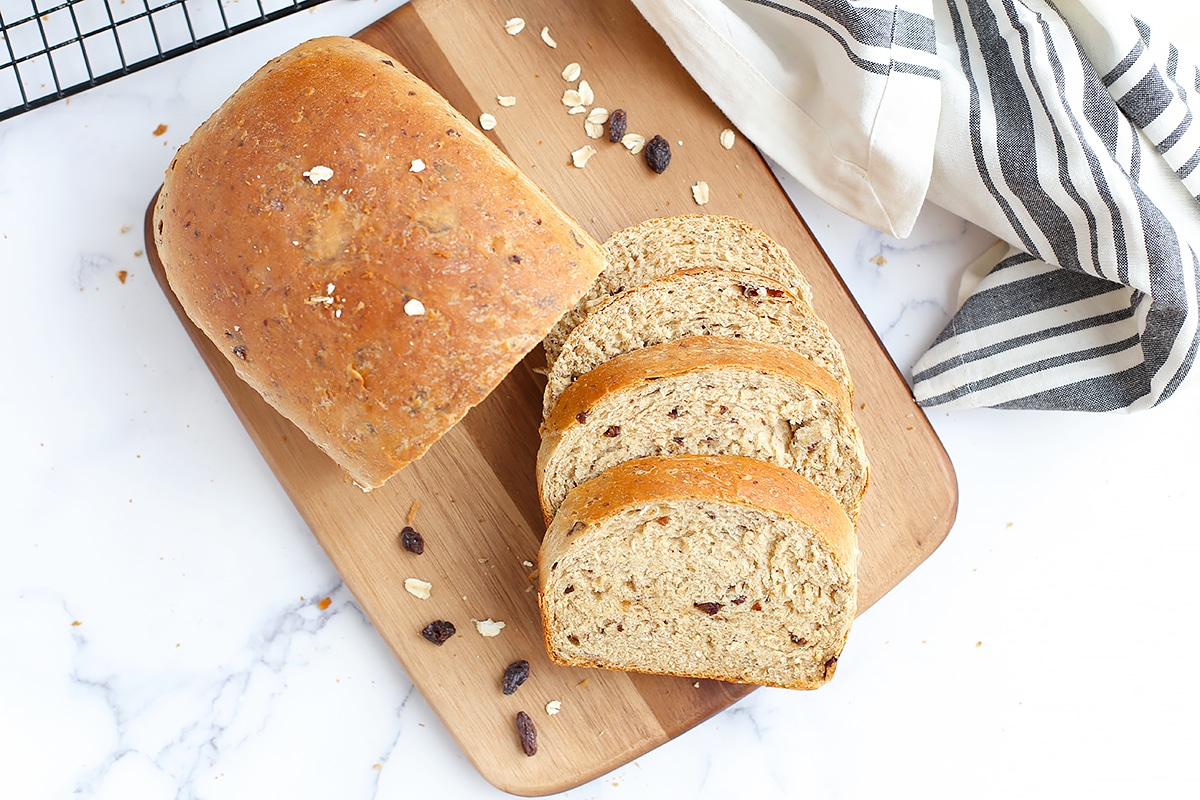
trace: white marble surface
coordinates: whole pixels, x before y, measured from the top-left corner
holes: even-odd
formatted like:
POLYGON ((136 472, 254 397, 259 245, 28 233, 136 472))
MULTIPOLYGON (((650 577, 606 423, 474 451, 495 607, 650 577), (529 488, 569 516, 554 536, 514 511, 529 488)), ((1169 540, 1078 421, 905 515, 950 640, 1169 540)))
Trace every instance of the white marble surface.
MULTIPOLYGON (((0 798, 380 798, 501 796, 475 772, 373 631, 254 448, 158 290, 142 252, 142 214, 175 147, 257 66, 310 35, 355 32, 397 5, 396 0, 333 0, 327 5, 0 124, 0 267, 7 298, 0 334, 7 347, 0 405, 7 432, 0 472, 0 798)), ((929 414, 957 469, 961 506, 950 537, 926 563, 857 622, 834 682, 815 694, 763 689, 676 740, 564 796, 576 798, 1086 797, 1197 796, 1200 695, 1193 659, 1200 648, 1196 487, 1200 482, 1200 391, 1193 379, 1162 408, 1131 417, 980 411, 929 414)), ((785 178, 786 185, 903 372, 947 321, 962 268, 992 241, 946 212, 928 208, 909 241, 891 240, 830 210, 785 178)))

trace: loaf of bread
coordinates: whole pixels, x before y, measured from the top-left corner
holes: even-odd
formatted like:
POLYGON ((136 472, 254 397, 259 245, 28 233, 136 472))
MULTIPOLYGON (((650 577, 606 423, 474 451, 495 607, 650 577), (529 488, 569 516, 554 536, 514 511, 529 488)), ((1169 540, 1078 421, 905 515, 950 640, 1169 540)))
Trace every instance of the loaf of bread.
POLYGON ((800 473, 836 498, 852 521, 856 520, 868 480, 868 463, 844 386, 809 360, 780 346, 723 337, 695 336, 634 350, 602 363, 567 388, 544 423, 537 461, 537 477, 544 516, 549 522, 570 490, 622 462, 643 457, 681 454, 738 455, 761 459, 800 473))
POLYGON ((547 364, 552 367, 570 331, 600 304, 623 291, 682 270, 702 268, 751 273, 776 280, 805 302, 811 304, 811 289, 807 280, 784 248, 764 232, 741 219, 717 215, 682 215, 650 219, 614 233, 604 244, 606 264, 603 271, 589 291, 554 327, 544 342, 547 364))
POLYGON ((243 379, 333 458, 364 489, 374 488, 418 456, 486 395, 586 292, 603 266, 603 250, 469 121, 392 57, 350 38, 328 37, 306 42, 262 67, 201 126, 170 163, 155 210, 155 242, 170 285, 189 317, 222 351, 243 379))
POLYGON ((844 384, 852 397, 852 381, 841 349, 826 325, 808 305, 772 278, 722 270, 688 269, 615 294, 611 301, 594 308, 567 336, 546 380, 543 414, 548 416, 561 393, 572 383, 603 362, 625 352, 695 335, 713 335, 776 344, 790 349, 810 360, 844 384))
POLYGON ((628 461, 577 487, 567 497, 546 534, 539 559, 539 594, 547 651, 556 663, 806 689, 817 688, 832 677, 856 611, 858 553, 853 526, 835 499, 795 473, 761 461, 733 456, 679 456, 628 461))

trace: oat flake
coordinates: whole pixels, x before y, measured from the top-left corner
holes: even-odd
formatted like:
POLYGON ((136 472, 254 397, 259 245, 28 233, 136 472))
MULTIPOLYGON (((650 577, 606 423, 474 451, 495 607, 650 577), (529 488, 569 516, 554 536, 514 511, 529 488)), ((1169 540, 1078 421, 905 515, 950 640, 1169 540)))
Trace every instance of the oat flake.
POLYGON ((731 129, 727 128, 721 131, 719 140, 722 147, 727 150, 731 149, 735 142, 735 132, 731 129))
POLYGON ((578 89, 581 99, 582 105, 591 105, 595 99, 594 93, 588 81, 584 80, 579 83, 578 89))
POLYGON ((493 130, 496 127, 497 121, 496 117, 490 113, 484 112, 479 116, 479 124, 481 129, 485 131, 493 130))
POLYGON ((709 199, 709 186, 705 181, 701 180, 691 187, 694 200, 699 205, 704 205, 708 203, 709 199))
POLYGON ((477 630, 480 635, 488 638, 498 636, 502 629, 507 625, 502 621, 494 621, 490 618, 485 620, 476 620, 475 625, 477 630))
POLYGON ((553 700, 548 702, 545 709, 547 714, 551 716, 557 714, 561 709, 563 703, 559 700, 553 700))
POLYGON ((497 96, 497 103, 502 107, 511 107, 515 105, 518 99, 514 96, 508 95, 497 96))
POLYGON ((426 168, 426 164, 423 160, 418 158, 413 160, 410 167, 410 172, 417 173, 422 172, 426 168))
POLYGON ((504 26, 507 33, 514 36, 518 34, 524 29, 526 24, 524 19, 519 17, 514 17, 506 21, 504 26))
POLYGON ((540 34, 541 38, 546 45, 552 48, 556 48, 557 44, 550 34, 548 27, 543 27, 540 34))
POLYGON ((308 178, 314 186, 322 181, 331 179, 334 174, 333 170, 326 166, 318 165, 303 173, 303 177, 308 178))
POLYGON ((406 315, 413 316, 417 316, 425 314, 426 309, 422 302, 415 298, 414 298, 407 301, 403 308, 406 315))
POLYGON ((626 133, 621 140, 622 145, 628 149, 630 153, 637 154, 641 152, 645 145, 645 138, 641 134, 633 133, 626 133))
POLYGON ((420 599, 424 600, 430 598, 431 583, 415 578, 407 578, 404 582, 405 589, 411 594, 420 599))
POLYGON ((571 82, 578 80, 581 74, 581 66, 576 62, 570 62, 562 71, 561 75, 564 80, 571 82))
POLYGON ((593 122, 589 120, 586 121, 584 126, 586 134, 589 138, 596 139, 600 139, 604 134, 604 127, 602 124, 593 122))
POLYGON ((581 169, 585 167, 588 161, 597 151, 590 145, 586 145, 572 153, 572 161, 575 167, 581 169))
POLYGON ((603 124, 609 120, 610 114, 606 108, 597 106, 593 108, 588 112, 587 121, 592 123, 603 124))
POLYGON ((579 91, 574 89, 567 89, 562 96, 562 104, 568 107, 582 106, 582 97, 579 91))

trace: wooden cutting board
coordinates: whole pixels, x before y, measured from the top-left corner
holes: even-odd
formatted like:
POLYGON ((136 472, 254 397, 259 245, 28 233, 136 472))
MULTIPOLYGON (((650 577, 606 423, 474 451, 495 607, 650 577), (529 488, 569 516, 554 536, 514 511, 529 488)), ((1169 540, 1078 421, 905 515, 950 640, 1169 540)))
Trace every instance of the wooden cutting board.
MULTIPOLYGON (((541 404, 540 347, 434 448, 381 489, 367 495, 347 482, 333 463, 235 376, 228 362, 185 318, 164 279, 151 237, 147 212, 148 254, 165 291, 236 412, 357 600, 412 680, 484 777, 502 790, 526 796, 564 791, 610 771, 701 722, 752 690, 748 686, 552 666, 544 653, 532 573, 543 528, 533 479, 541 404), (532 759, 522 753, 513 721, 518 709, 530 713, 539 731, 540 751, 532 759), (533 675, 513 696, 502 696, 499 683, 506 664, 528 659, 533 675), (418 631, 434 618, 453 621, 460 632, 439 649, 423 639, 418 631), (426 552, 419 557, 400 549, 396 537, 415 507, 412 524, 427 540, 426 552), (432 582, 432 597, 420 601, 402 587, 408 576, 432 582), (500 636, 483 638, 472 622, 489 619, 506 622, 500 636), (552 716, 544 710, 550 700, 561 700, 561 712, 552 716)), ((861 607, 865 610, 923 561, 946 538, 958 500, 952 466, 921 410, 838 276, 755 149, 741 136, 729 151, 719 144, 720 131, 731 126, 627 0, 579 3, 532 0, 480 3, 469 0, 415 0, 360 33, 359 38, 394 56, 434 86, 471 120, 488 111, 499 121, 490 135, 524 170, 597 238, 649 217, 702 211, 741 217, 764 229, 789 249, 812 283, 817 309, 843 344, 856 384, 855 408, 874 470, 861 521, 861 607), (586 137, 583 117, 569 115, 560 98, 569 85, 560 75, 569 62, 578 62, 595 92, 595 105, 627 110, 630 132, 665 135, 673 147, 670 167, 660 176, 620 145, 586 137), (598 151, 582 170, 572 166, 570 153, 588 143, 598 151), (711 201, 701 210, 690 187, 702 179, 710 186, 711 201), (520 15, 528 24, 518 36, 506 34, 504 20, 520 15), (512 107, 499 107, 498 94, 517 97, 512 107), (556 45, 552 47, 538 35, 545 26, 556 45)))

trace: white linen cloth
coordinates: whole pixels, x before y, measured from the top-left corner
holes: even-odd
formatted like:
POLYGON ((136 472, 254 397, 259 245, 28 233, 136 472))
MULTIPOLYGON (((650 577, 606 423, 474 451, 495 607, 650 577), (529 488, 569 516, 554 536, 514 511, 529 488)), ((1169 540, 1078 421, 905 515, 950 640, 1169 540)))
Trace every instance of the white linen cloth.
POLYGON ((633 0, 682 63, 728 117, 767 155, 830 205, 893 236, 906 237, 926 199, 996 234, 1003 242, 951 321, 912 370, 913 395, 924 406, 1136 411, 1168 398, 1188 373, 1200 342, 1197 297, 1200 269, 1200 130, 1189 107, 1200 97, 1200 70, 1161 32, 1152 30, 1116 0, 662 0, 633 0))

